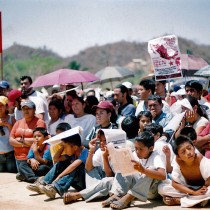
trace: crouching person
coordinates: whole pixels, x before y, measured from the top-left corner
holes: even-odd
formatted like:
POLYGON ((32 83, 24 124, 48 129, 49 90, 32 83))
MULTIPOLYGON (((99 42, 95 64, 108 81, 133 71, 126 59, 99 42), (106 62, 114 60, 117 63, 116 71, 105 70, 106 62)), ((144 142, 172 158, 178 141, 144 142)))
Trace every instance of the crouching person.
POLYGON ((52 164, 52 160, 50 152, 49 145, 47 144, 42 144, 44 141, 48 139, 48 134, 46 129, 41 127, 38 127, 33 130, 33 137, 34 141, 31 147, 27 156, 27 162, 25 161, 20 162, 19 167, 19 171, 20 175, 24 178, 24 181, 28 182, 33 183, 38 180, 39 177, 44 176, 50 171, 52 164))
POLYGON ((59 160, 52 168, 44 177, 44 178, 37 183, 27 186, 27 189, 34 191, 38 193, 44 193, 50 198, 54 199, 57 192, 61 197, 66 192, 67 192, 71 185, 73 187, 79 191, 85 188, 85 165, 88 154, 88 150, 81 145, 81 137, 78 133, 62 139, 62 145, 55 155, 59 160), (62 155, 64 150, 66 155, 62 155))
POLYGON ((73 193, 71 192, 65 193, 63 200, 64 204, 68 204, 77 201, 82 198, 83 199, 87 202, 97 198, 103 197, 108 195, 111 188, 114 177, 114 173, 111 166, 109 159, 109 155, 108 150, 106 144, 106 139, 103 131, 99 129, 98 135, 96 138, 92 139, 89 143, 89 152, 85 167, 86 169, 86 189, 83 190, 79 192, 75 192, 73 193), (97 148, 97 142, 99 142, 100 148, 97 148))

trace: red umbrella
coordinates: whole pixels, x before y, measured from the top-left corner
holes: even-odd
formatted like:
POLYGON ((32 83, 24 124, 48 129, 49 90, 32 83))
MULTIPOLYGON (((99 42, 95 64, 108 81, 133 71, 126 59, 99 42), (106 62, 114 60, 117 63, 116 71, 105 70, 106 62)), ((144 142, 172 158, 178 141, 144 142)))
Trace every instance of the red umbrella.
POLYGON ((206 61, 202 58, 196 55, 188 54, 181 54, 181 67, 183 71, 184 69, 184 76, 190 76, 194 74, 195 72, 196 71, 208 65, 209 65, 207 61, 206 61), (193 72, 190 72, 191 70, 193 72), (189 69, 190 71, 188 71, 189 69))
POLYGON ((87 71, 83 71, 68 69, 60 69, 53 72, 40 76, 33 82, 31 86, 33 87, 37 87, 50 86, 57 84, 64 84, 75 83, 92 82, 97 80, 101 80, 98 77, 91 73, 87 71))

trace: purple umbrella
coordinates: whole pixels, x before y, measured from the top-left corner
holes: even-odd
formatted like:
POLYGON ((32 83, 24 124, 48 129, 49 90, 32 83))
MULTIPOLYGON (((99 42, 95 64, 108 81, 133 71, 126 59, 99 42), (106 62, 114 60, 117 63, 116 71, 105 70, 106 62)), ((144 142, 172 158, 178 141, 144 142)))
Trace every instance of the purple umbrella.
POLYGON ((37 87, 50 86, 57 84, 66 84, 75 83, 92 82, 98 80, 100 80, 100 78, 99 78, 93 74, 87 71, 83 71, 68 69, 60 69, 53 72, 40 76, 33 82, 31 86, 33 87, 37 87))

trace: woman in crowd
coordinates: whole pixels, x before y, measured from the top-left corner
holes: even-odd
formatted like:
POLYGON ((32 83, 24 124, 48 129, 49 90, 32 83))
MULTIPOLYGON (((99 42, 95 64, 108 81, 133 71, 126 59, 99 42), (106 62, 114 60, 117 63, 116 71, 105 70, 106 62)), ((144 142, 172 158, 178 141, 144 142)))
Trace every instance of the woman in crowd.
MULTIPOLYGON (((41 119, 35 116, 35 105, 32 101, 28 100, 21 102, 21 107, 23 114, 23 119, 16 121, 11 131, 10 138, 10 144, 14 147, 17 169, 19 172, 19 168, 18 166, 20 165, 21 161, 27 161, 27 157, 30 147, 32 144, 34 139, 33 138, 33 130, 38 127, 41 127, 46 128, 45 122, 41 119)), ((16 177, 18 180, 22 181, 26 180, 18 173, 16 177)))
POLYGON ((96 124, 96 117, 91 114, 87 114, 85 107, 86 108, 85 100, 84 102, 83 98, 76 96, 78 97, 73 98, 72 102, 71 106, 72 105, 73 114, 70 114, 65 117, 64 121, 70 124, 71 128, 78 126, 82 127, 83 130, 81 138, 83 144, 84 142, 84 141, 91 130, 96 124))
POLYGON ((9 144, 9 137, 11 129, 15 122, 15 121, 14 117, 10 116, 8 113, 8 98, 4 96, 0 96, 0 172, 8 172, 15 173, 16 171, 16 166, 13 147, 9 144))

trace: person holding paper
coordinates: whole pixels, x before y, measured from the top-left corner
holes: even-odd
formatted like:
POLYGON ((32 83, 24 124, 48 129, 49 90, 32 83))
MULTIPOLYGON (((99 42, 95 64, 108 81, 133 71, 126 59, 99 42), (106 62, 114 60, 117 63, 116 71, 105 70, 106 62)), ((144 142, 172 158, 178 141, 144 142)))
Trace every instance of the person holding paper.
POLYGON ((111 188, 114 174, 109 158, 109 154, 106 145, 106 140, 104 132, 100 129, 96 138, 92 139, 89 143, 89 152, 85 167, 86 169, 86 189, 82 190, 83 191, 73 193, 71 192, 65 193, 64 196, 63 200, 64 204, 68 204, 77 201, 82 198, 87 202, 97 198, 103 197, 108 195, 109 191, 111 188), (99 141, 100 148, 97 149, 97 144, 99 141))
POLYGON ((88 148, 89 146, 89 142, 96 137, 97 133, 99 129, 116 129, 119 127, 114 123, 112 123, 110 119, 111 119, 112 113, 114 111, 114 107, 112 103, 108 101, 102 101, 97 105, 93 106, 92 110, 94 114, 95 112, 96 117, 96 121, 97 125, 93 127, 91 131, 84 142, 83 141, 84 146, 88 148))
POLYGON ((127 208, 134 199, 137 198, 142 201, 146 201, 148 199, 149 191, 151 195, 155 191, 156 193, 157 184, 154 184, 162 180, 166 179, 165 165, 157 152, 153 151, 154 145, 154 137, 152 133, 145 131, 140 134, 135 140, 135 147, 136 151, 133 153, 134 159, 131 163, 137 172, 136 174, 123 177, 121 173, 117 173, 115 176, 112 187, 110 192, 111 196, 108 200, 102 202, 102 206, 109 201, 110 207, 113 209, 122 209, 127 208))

